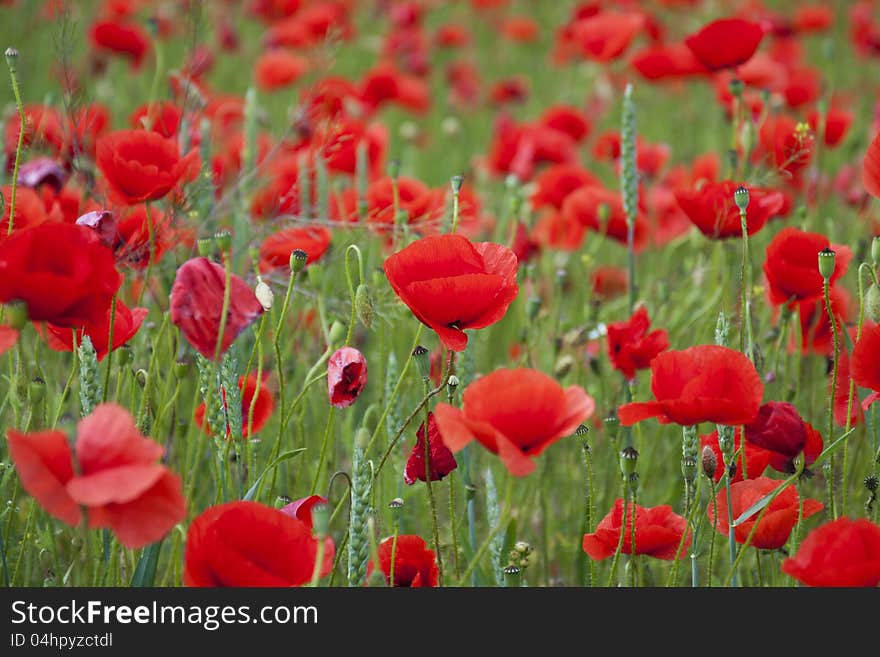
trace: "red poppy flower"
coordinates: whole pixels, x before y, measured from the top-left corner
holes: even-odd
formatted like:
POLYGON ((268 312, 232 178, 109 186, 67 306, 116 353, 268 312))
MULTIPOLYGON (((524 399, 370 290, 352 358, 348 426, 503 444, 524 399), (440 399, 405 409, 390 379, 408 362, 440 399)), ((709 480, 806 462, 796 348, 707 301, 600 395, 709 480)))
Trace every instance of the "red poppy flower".
POLYGON ((761 406, 755 419, 745 426, 746 442, 771 452, 770 466, 779 472, 792 473, 796 471, 792 460, 803 452, 805 466, 812 464, 823 449, 823 442, 820 434, 808 423, 803 420, 793 405, 786 402, 769 401, 761 406))
POLYGON ((565 198, 574 191, 584 186, 600 186, 600 180, 578 164, 558 164, 548 167, 535 178, 535 190, 530 199, 533 207, 538 208, 544 205, 549 205, 561 210, 565 198))
POLYGON ((102 527, 112 529, 121 543, 130 548, 139 548, 159 540, 187 516, 180 478, 156 462, 164 452, 161 445, 141 435, 128 411, 118 405, 106 403, 100 405, 88 416, 79 422, 75 449, 80 474, 66 484, 72 500, 88 508, 89 528, 102 527))
POLYGON ((646 307, 640 306, 628 321, 610 323, 607 327, 608 353, 614 368, 621 371, 629 381, 635 377, 636 370, 649 368, 652 358, 669 347, 669 341, 667 331, 660 329, 648 332, 650 321, 646 307))
POLYGON ((819 126, 821 118, 818 110, 812 110, 808 115, 808 121, 811 129, 816 135, 820 134, 820 127, 824 145, 832 148, 837 146, 843 141, 847 134, 854 118, 853 112, 839 107, 832 107, 827 110, 824 122, 824 127, 819 126))
MULTIPOLYGON (((72 351, 74 344, 74 331, 76 331, 76 340, 79 345, 84 335, 88 335, 96 352, 97 358, 100 362, 107 354, 108 349, 111 310, 109 307, 102 322, 89 322, 75 328, 57 326, 51 323, 47 323, 45 329, 45 337, 50 348, 57 351, 72 351)), ((139 308, 129 309, 121 299, 117 299, 115 311, 113 315, 113 350, 117 349, 129 341, 136 335, 148 313, 147 308, 139 308)))
POLYGON ((150 40, 145 31, 136 24, 123 22, 109 21, 99 21, 91 26, 90 37, 92 45, 96 50, 120 55, 129 58, 133 69, 139 69, 144 57, 150 48, 150 40))
POLYGON ((309 64, 307 58, 281 49, 263 53, 256 61, 255 70, 255 78, 258 86, 261 90, 270 92, 290 86, 302 77, 309 70, 309 64))
POLYGON ((726 18, 711 22, 686 38, 685 43, 701 63, 708 69, 714 71, 739 66, 751 58, 763 39, 764 31, 759 23, 737 18, 726 18))
MULTIPOLYGON (((441 480, 452 471, 457 468, 457 463, 452 453, 444 443, 442 439, 433 413, 428 413, 428 422, 429 473, 432 481, 441 480)), ((425 454, 425 426, 422 422, 417 432, 417 440, 406 463, 404 474, 404 480, 406 484, 413 485, 417 480, 426 481, 425 454)))
MULTIPOLYGON (((862 333, 853 350, 851 360, 851 376, 857 385, 873 390, 873 394, 869 395, 863 402, 863 408, 866 409, 880 397, 880 324, 866 323, 862 329, 862 333)), ((856 394, 854 404, 858 404, 858 398, 856 394)), ((848 396, 848 388, 845 392, 848 396)))
MULTIPOLYGON (((429 217, 436 209, 436 199, 432 194, 430 188, 419 180, 405 176, 399 176, 396 182, 397 192, 397 209, 406 214, 408 223, 414 223, 429 217)), ((367 221, 381 230, 389 229, 394 226, 395 220, 394 214, 395 206, 395 200, 394 183, 390 177, 385 177, 371 183, 366 190, 365 197, 367 204, 367 221)))
MULTIPOLYGON (((622 199, 619 193, 608 190, 598 186, 586 186, 578 189, 567 195, 562 206, 561 213, 568 220, 576 221, 590 229, 600 233, 624 245, 628 244, 628 226, 622 199)), ((645 247, 648 235, 648 226, 642 213, 637 213, 634 228, 634 250, 639 253, 645 247)))
POLYGON ((642 13, 622 13, 611 11, 603 11, 593 16, 576 21, 571 27, 571 37, 580 47, 582 55, 586 58, 601 62, 607 62, 615 59, 622 55, 635 37, 644 26, 645 18, 642 13))
MULTIPOLYGON (((263 428, 270 418, 274 409, 274 398, 267 385, 267 374, 264 374, 257 390, 257 374, 253 373, 246 377, 242 375, 239 379, 238 384, 241 396, 242 437, 247 438, 252 434, 256 434, 263 428), (250 408, 254 403, 252 415, 250 408), (257 399, 254 404, 255 394, 257 399)), ((205 420, 206 406, 204 402, 195 409, 194 420, 199 427, 209 435, 211 435, 211 428, 205 420)), ((230 437, 230 429, 227 424, 226 431, 226 438, 230 437)), ((224 407, 226 406, 225 389, 222 394, 224 407)))
POLYGON ((540 242, 531 236, 524 223, 517 220, 513 241, 511 248, 520 263, 527 261, 540 252, 541 246, 540 242))
POLYGON ((497 454, 509 471, 516 476, 524 476, 535 470, 534 458, 555 442, 573 434, 578 426, 594 412, 595 402, 579 385, 563 388, 549 376, 537 370, 523 368, 518 369, 499 369, 474 381, 463 392, 463 410, 444 403, 438 404, 434 412, 443 442, 454 452, 458 452, 473 440, 477 440, 490 452, 497 454))
POLYGON ((123 213, 121 217, 115 224, 115 233, 112 245, 119 265, 138 270, 144 270, 149 267, 151 253, 154 265, 159 262, 168 250, 183 241, 184 231, 172 229, 170 216, 152 207, 148 214, 145 204, 140 204, 123 213))
POLYGON ((561 105, 553 105, 543 112, 539 120, 539 124, 566 134, 572 138, 578 144, 588 136, 591 129, 591 124, 580 110, 571 106, 561 105))
POLYGON ((661 423, 675 423, 685 426, 708 422, 730 425, 749 424, 757 414, 763 394, 763 384, 752 362, 740 352, 725 347, 713 345, 699 345, 680 351, 663 351, 651 361, 651 389, 657 401, 629 403, 619 407, 618 414, 622 424, 628 426, 650 417, 657 417, 661 423))
MULTIPOLYGON (((171 320, 181 331, 189 343, 206 358, 214 359, 219 335, 225 288, 226 276, 224 267, 203 257, 189 259, 178 269, 170 297, 171 320)), ((240 277, 232 273, 230 283, 230 298, 220 351, 221 356, 239 335, 265 311, 252 290, 240 277)))
MULTIPOLYGON (((795 487, 790 485, 777 495, 767 507, 750 543, 751 546, 762 549, 779 549, 786 543, 798 519, 800 500, 795 487)), ((732 484, 730 491, 734 520, 761 499, 780 487, 783 482, 764 477, 749 479, 732 484)), ((717 531, 726 536, 729 532, 727 497, 726 491, 720 490, 713 505, 708 505, 707 514, 717 531), (717 507, 717 521, 714 515, 714 507, 717 507)), ((745 543, 761 512, 758 512, 749 519, 734 527, 735 541, 741 544, 745 543)), ((822 503, 812 499, 804 499, 803 504, 803 518, 808 518, 824 508, 822 503)))
POLYGON ((781 571, 806 585, 816 587, 876 587, 880 582, 880 526, 864 518, 853 519, 846 517, 840 517, 815 529, 804 538, 795 556, 787 559, 782 564, 781 571))
POLYGON ((318 495, 310 495, 310 496, 296 500, 288 504, 281 508, 281 512, 286 514, 306 524, 309 529, 313 529, 312 508, 318 504, 328 504, 328 499, 318 495))
MULTIPOLYGON (((395 542, 394 536, 387 538, 380 543, 378 550, 379 566, 389 586, 400 587, 436 587, 439 579, 439 570, 434 551, 427 548, 425 541, 417 535, 398 535, 395 542), (391 576, 392 553, 394 564, 394 580, 392 585, 391 576)), ((371 560, 368 569, 368 574, 372 572, 373 564, 371 560)))
POLYGON ((708 73, 707 69, 697 60, 690 49, 683 43, 663 44, 652 45, 640 50, 634 54, 631 60, 631 65, 641 76, 650 81, 678 78, 708 73))
MULTIPOLYGON (((13 234, 29 227, 44 223, 50 220, 39 194, 29 188, 18 185, 16 196, 15 215, 13 221, 13 234)), ((6 199, 4 211, 0 219, 0 244, 7 238, 9 225, 10 213, 11 186, 5 184, 0 190, 4 199, 6 199)))
POLYGON ((812 157, 814 145, 814 135, 808 131, 800 128, 801 124, 790 116, 780 114, 768 118, 761 127, 759 134, 760 143, 762 147, 770 156, 771 164, 791 178, 796 178, 809 164, 812 157))
MULTIPOLYGON (((194 520, 188 530, 185 548, 183 582, 185 586, 208 587, 284 587, 300 586, 311 581, 317 557, 317 541, 306 523, 274 508, 250 501, 236 501, 209 508, 194 520)), ((320 576, 326 576, 332 568, 335 549, 332 539, 326 537, 320 576)))
POLYGON ((74 475, 71 449, 65 434, 59 431, 44 431, 26 434, 10 429, 7 433, 9 454, 14 465, 22 486, 50 515, 72 526, 76 526, 80 523, 82 515, 77 502, 72 499, 66 487, 74 475))
MULTIPOLYGON (((718 182, 707 182, 698 189, 676 191, 676 199, 682 209, 694 225, 706 236, 715 239, 742 237, 741 220, 739 210, 734 201, 734 193, 739 185, 730 180, 718 182)), ((779 214, 783 207, 784 197, 781 192, 753 187, 748 187, 750 199, 746 214, 747 232, 752 235, 761 229, 769 219, 779 214)))
POLYGON ((862 174, 862 181, 865 188, 872 196, 880 198, 880 132, 872 140, 868 147, 863 161, 862 174))
MULTIPOLYGON (((688 554, 688 549, 691 543, 691 534, 686 518, 674 513, 671 506, 643 507, 635 504, 635 555, 645 555, 664 560, 684 559, 688 554), (686 531, 688 537, 681 543, 686 531)), ((623 523, 623 500, 619 498, 615 501, 613 508, 599 523, 594 534, 584 534, 582 548, 593 560, 603 560, 614 554, 620 541, 621 527, 623 523)), ((629 502, 627 506, 626 523, 621 553, 632 554, 632 522, 633 504, 629 502)))
POLYGON ((349 347, 342 347, 334 352, 328 362, 327 379, 330 404, 338 408, 343 408, 352 405, 361 393, 367 382, 367 363, 362 353, 356 349, 349 347))
POLYGON ((621 296, 627 292, 629 283, 627 270, 623 268, 610 266, 602 266, 596 268, 592 273, 590 277, 590 283, 593 296, 599 301, 607 301, 621 296))
POLYGON ((176 140, 164 138, 156 132, 143 130, 121 130, 101 137, 97 144, 97 164, 108 184, 111 196, 114 200, 124 205, 134 205, 142 202, 161 199, 192 173, 198 162, 198 152, 194 150, 181 158, 176 140))
POLYGON ((13 328, 6 326, 0 326, 0 355, 1 355, 11 349, 17 343, 20 332, 13 328))
MULTIPOLYGON (((745 477, 750 478, 756 478, 761 476, 769 465, 772 458, 771 452, 754 445, 747 440, 745 446, 746 465, 744 473, 742 467, 741 456, 737 456, 736 463, 737 467, 732 482, 742 481, 745 477)), ((718 442, 718 433, 716 429, 709 435, 700 435, 701 447, 709 446, 715 454, 717 464, 713 477, 715 484, 719 482, 725 474, 723 455, 718 442)), ((736 426, 734 437, 734 449, 736 453, 741 447, 741 429, 736 426)))
MULTIPOLYGON (((838 363, 837 386, 835 390, 831 390, 832 379, 829 375, 828 388, 829 394, 833 392, 834 406, 834 421, 839 426, 856 426, 864 421, 864 410, 880 397, 879 393, 874 393, 865 398, 860 405, 858 391, 858 386, 853 389, 852 403, 850 405, 851 363, 852 358, 846 348, 840 350, 838 363)), ((868 321, 864 324, 867 328, 868 321)))
POLYGON ((116 292, 122 283, 122 277, 116 270, 112 252, 102 244, 92 230, 81 226, 55 222, 41 224, 22 231, 17 231, 0 243, 0 304, 18 300, 27 303, 29 320, 47 321, 62 327, 79 327, 84 324, 106 322, 106 313, 116 292))
POLYGON ((818 268, 818 252, 829 247, 836 252, 835 269, 829 281, 832 285, 846 273, 853 254, 849 247, 841 245, 831 245, 828 239, 821 234, 806 232, 789 226, 782 229, 767 246, 766 257, 763 268, 769 287, 770 300, 776 304, 782 304, 793 300, 804 301, 817 299, 823 295, 823 279, 818 268))
POLYGON ((272 234, 262 242, 259 252, 259 269, 263 273, 276 269, 289 268, 290 256, 292 251, 299 249, 307 254, 307 264, 317 261, 323 256, 330 244, 332 236, 331 232, 326 228, 318 226, 308 226, 304 227, 295 227, 284 229, 272 234))
POLYGON ((129 121, 132 128, 137 129, 149 129, 166 138, 172 138, 178 133, 182 116, 182 109, 172 102, 158 102, 150 105, 144 104, 137 108, 131 115, 129 121))
POLYGON ((550 210, 541 214, 531 233, 531 239, 541 247, 570 251, 575 251, 580 249, 587 228, 569 215, 565 215, 555 210, 550 210))
POLYGON ((489 242, 473 243, 463 236, 450 234, 422 238, 386 259, 384 267, 387 278, 395 292, 420 321, 436 331, 445 346, 454 351, 463 351, 467 344, 467 336, 463 330, 484 328, 500 320, 519 291, 516 283, 517 259, 512 251, 503 246, 489 242))

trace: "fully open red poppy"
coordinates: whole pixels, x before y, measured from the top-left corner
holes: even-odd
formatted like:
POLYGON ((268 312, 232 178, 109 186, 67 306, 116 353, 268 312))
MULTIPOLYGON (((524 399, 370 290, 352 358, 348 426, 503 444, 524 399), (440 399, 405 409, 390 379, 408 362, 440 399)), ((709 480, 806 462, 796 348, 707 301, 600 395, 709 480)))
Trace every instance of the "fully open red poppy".
POLYGON ((829 281, 832 285, 846 273, 853 253, 848 246, 832 245, 824 235, 803 231, 795 227, 787 226, 780 231, 767 246, 766 257, 763 268, 769 287, 770 298, 773 303, 782 304, 792 300, 803 301, 821 298, 823 294, 823 279, 818 268, 818 252, 826 248, 830 248, 835 251, 835 269, 829 281))
POLYGON ((640 306, 629 320, 607 324, 607 332, 608 354, 615 369, 621 371, 628 380, 633 379, 637 370, 648 368, 652 359, 670 346, 667 331, 659 329, 649 332, 650 320, 647 310, 644 306, 640 306))
POLYGON ((578 426, 594 412, 595 402, 579 385, 563 388, 549 376, 537 370, 522 368, 518 369, 499 369, 474 381, 463 392, 463 410, 444 403, 438 404, 434 412, 443 442, 455 453, 475 439, 491 452, 497 454, 509 471, 516 476, 524 476, 535 470, 534 458, 555 442, 573 434, 578 426))
POLYGON ((103 322, 97 323, 91 322, 74 329, 47 323, 45 329, 45 337, 50 348, 57 351, 72 351, 74 346, 74 332, 75 330, 77 345, 81 342, 84 335, 88 335, 96 352, 99 361, 105 357, 109 350, 110 314, 114 315, 113 330, 113 342, 112 349, 116 349, 123 345, 133 338, 140 328, 148 313, 147 308, 139 308, 129 309, 119 298, 116 303, 115 314, 108 308, 103 322))
MULTIPOLYGON (((739 185, 732 180, 717 182, 707 182, 697 189, 675 191, 675 196, 679 205, 694 225, 706 236, 715 239, 720 239, 742 237, 742 230, 740 212, 734 201, 734 194, 739 185)), ((784 197, 781 192, 749 186, 750 201, 747 209, 746 222, 748 235, 752 235, 762 229, 767 221, 778 214, 783 209, 784 197)))
MULTIPOLYGON (((769 503, 749 545, 763 549, 778 549, 785 544, 798 519, 800 502, 798 494, 794 486, 788 486, 769 503)), ((761 499, 781 486, 783 482, 764 477, 749 479, 732 484, 730 491, 732 505, 733 519, 737 518, 761 499)), ((718 532, 726 536, 729 531, 727 496, 726 491, 720 490, 714 503, 707 506, 708 518, 718 532), (714 514, 717 506, 717 521, 714 514)), ((757 512, 749 519, 734 527, 735 541, 744 545, 761 512, 757 512)), ((812 499, 804 499, 802 518, 810 517, 824 508, 822 503, 812 499)))
POLYGON ((455 351, 463 351, 467 344, 467 336, 463 330, 484 328, 500 320, 519 291, 516 282, 517 258, 509 248, 491 242, 473 243, 461 235, 426 236, 386 259, 384 267, 388 280, 395 292, 421 322, 434 329, 446 347, 455 351))
MULTIPOLYGON (((223 306, 226 276, 224 267, 203 257, 189 259, 178 270, 170 295, 170 305, 171 321, 178 326, 186 339, 204 357, 214 359, 218 340, 223 306)), ((219 355, 224 353, 232 343, 264 310, 252 290, 240 277, 231 274, 230 300, 219 355)))
POLYGON ((817 587, 876 587, 880 582, 880 526, 864 518, 852 519, 844 516, 816 528, 805 537, 796 554, 782 563, 782 571, 806 585, 817 587))
POLYGON ((284 229, 272 234, 263 241, 259 250, 259 270, 264 273, 274 269, 279 269, 289 268, 290 256, 292 251, 299 249, 307 254, 307 264, 317 261, 323 256, 330 244, 332 235, 329 229, 319 226, 308 226, 304 227, 295 227, 284 229))
POLYGON ((704 26, 698 31, 686 37, 685 43, 702 65, 713 71, 739 66, 749 60, 755 52, 763 39, 764 31, 760 24, 739 18, 727 18, 713 21, 704 26))
MULTIPOLYGON (((308 524, 277 509, 252 501, 236 501, 209 508, 194 520, 188 530, 184 555, 185 560, 183 582, 186 586, 211 587, 284 587, 301 586, 311 580, 317 557, 317 543, 308 524)), ((331 538, 327 537, 320 574, 323 578, 332 569, 335 547, 331 538)))
POLYGON ((752 421, 757 414, 763 394, 763 384, 752 362, 740 352, 725 347, 713 345, 699 345, 680 351, 664 351, 651 361, 651 388, 656 401, 630 403, 619 407, 618 414, 622 424, 628 426, 651 417, 657 417, 661 423, 676 423, 682 425, 693 425, 705 422, 731 425, 746 424, 752 421))
MULTIPOLYGON (((691 532, 686 518, 674 513, 671 506, 643 507, 635 504, 635 555, 645 555, 664 560, 682 559, 689 555, 688 550, 691 543, 691 532), (683 543, 681 538, 688 533, 683 543)), ((614 554, 620 541, 621 527, 623 523, 623 500, 619 498, 615 501, 613 509, 599 522, 594 533, 584 535, 582 545, 583 549, 592 559, 599 560, 606 559, 614 554)), ((626 523, 621 553, 633 555, 632 526, 633 503, 629 503, 627 507, 626 523)))
MULTIPOLYGON (((394 536, 387 538, 380 543, 378 550, 379 566, 389 586, 418 588, 419 587, 436 587, 439 579, 439 570, 434 551, 427 548, 425 541, 418 535, 398 535, 395 542, 394 536), (391 583, 391 575, 392 553, 394 566, 394 581, 391 583)), ((371 560, 368 569, 368 575, 373 569, 373 564, 371 560)))

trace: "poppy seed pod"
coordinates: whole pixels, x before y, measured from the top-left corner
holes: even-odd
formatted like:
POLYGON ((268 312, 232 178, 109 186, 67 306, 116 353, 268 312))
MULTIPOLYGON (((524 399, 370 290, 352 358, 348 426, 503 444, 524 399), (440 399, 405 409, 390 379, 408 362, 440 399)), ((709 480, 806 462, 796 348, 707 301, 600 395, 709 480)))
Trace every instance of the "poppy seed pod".
POLYGON ((744 186, 740 185, 734 192, 734 201, 740 212, 745 212, 749 204, 750 197, 748 189, 744 186))
POLYGON ((818 268, 820 273, 825 280, 829 280, 834 275, 836 254, 832 249, 827 247, 818 252, 818 268))
POLYGON ((701 464, 703 473, 706 477, 711 479, 714 478, 718 463, 717 457, 713 449, 709 445, 703 447, 701 458, 701 464))
POLYGON ((636 471, 637 461, 639 455, 636 449, 630 446, 623 449, 619 455, 619 464, 622 474, 627 477, 636 471))
POLYGON ((291 252, 289 264, 290 269, 293 274, 299 273, 304 268, 308 258, 308 254, 302 249, 296 249, 291 252))
POLYGON ((369 287, 362 282, 357 288, 355 296, 355 308, 357 316, 366 329, 371 329, 374 311, 372 297, 369 287))

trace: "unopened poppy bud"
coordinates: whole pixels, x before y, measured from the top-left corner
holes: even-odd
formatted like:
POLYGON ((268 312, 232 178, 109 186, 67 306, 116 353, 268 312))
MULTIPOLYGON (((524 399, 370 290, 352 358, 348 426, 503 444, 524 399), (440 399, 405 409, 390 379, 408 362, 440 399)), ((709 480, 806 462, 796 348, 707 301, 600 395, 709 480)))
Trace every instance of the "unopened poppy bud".
POLYGON ((228 231, 220 231, 215 234, 214 238, 218 247, 221 252, 226 252, 231 248, 232 242, 232 234, 228 231))
POLYGON ((734 78, 730 80, 728 88, 730 92, 734 97, 739 98, 742 94, 744 87, 744 82, 740 79, 734 78))
POLYGON ((372 296, 369 288, 364 282, 358 285, 355 296, 355 308, 357 316, 366 329, 371 329, 373 317, 374 312, 372 296))
POLYGON ((734 193, 734 200, 737 207, 741 212, 745 212, 749 204, 750 198, 748 189, 745 186, 739 185, 734 193))
POLYGON ((117 355, 117 362, 120 367, 125 366, 133 360, 133 355, 132 350, 130 346, 126 344, 116 349, 117 355))
POLYGON ((370 439, 370 432, 364 427, 360 427, 357 431, 355 435, 355 445, 362 450, 366 448, 369 443, 370 439))
POLYGON ((322 538, 327 535, 329 527, 331 513, 330 512, 330 505, 325 503, 317 503, 311 509, 314 534, 318 537, 322 538))
POLYGON ((421 345, 419 345, 413 350, 412 354, 422 379, 426 381, 430 379, 430 358, 428 349, 421 345))
POLYGON ((290 504, 291 502, 291 497, 284 495, 280 495, 276 497, 275 504, 275 509, 280 509, 290 504))
POLYGON ((864 480, 864 485, 867 490, 872 493, 876 493, 880 484, 880 478, 876 475, 867 475, 864 480))
POLYGON ((263 308, 263 309, 267 311, 271 309, 274 301, 274 295, 269 285, 264 282, 262 278, 258 277, 255 289, 255 296, 263 308))
MULTIPOLYGON (((289 267, 292 273, 295 274, 299 273, 305 267, 308 257, 307 253, 301 249, 296 249, 291 252, 289 263, 289 267)), ((310 279, 312 274, 310 269, 310 279)), ((317 269, 315 266, 311 269, 317 269)))
POLYGON ((16 330, 22 331, 29 321, 27 305, 24 301, 13 301, 5 306, 7 322, 9 327, 16 330))
POLYGON ((625 477, 627 477, 636 471, 638 457, 639 455, 637 450, 630 446, 621 450, 619 457, 619 464, 621 471, 625 477))
POLYGON ((451 176, 450 183, 453 194, 459 194, 463 184, 463 176, 459 175, 451 176))
POLYGON ((534 296, 527 298, 526 307, 526 313, 529 320, 534 320, 537 316, 540 310, 541 304, 541 298, 534 296))
POLYGON ((717 457, 714 451, 710 446, 707 445, 702 449, 701 462, 703 474, 709 479, 713 479, 718 464, 717 457))
POLYGON ((568 271, 564 268, 560 268, 556 270, 556 281, 557 285, 561 288, 565 288, 568 282, 569 278, 568 271))
POLYGON ((503 569, 504 581, 504 587, 519 587, 521 580, 521 570, 518 566, 512 565, 508 565, 503 569))
POLYGON ((820 273, 826 280, 830 279, 834 272, 836 255, 832 249, 827 247, 818 252, 818 268, 820 273))
POLYGON ((690 456, 682 457, 681 466, 682 475, 686 481, 693 481, 696 479, 697 471, 697 466, 696 459, 690 456))
POLYGON ((603 424, 609 437, 613 441, 618 437, 620 426, 620 420, 616 415, 612 415, 603 419, 603 424))
POLYGON ((340 322, 338 320, 334 320, 331 325, 329 331, 329 335, 330 343, 334 344, 342 340, 346 333, 346 329, 344 325, 340 322))
POLYGON ((400 160, 393 159, 388 162, 387 167, 387 172, 389 177, 393 179, 398 178, 400 171, 400 160))
POLYGON ((868 318, 875 323, 880 322, 880 290, 876 285, 872 283, 865 294, 864 304, 865 312, 868 318))
POLYGON ((871 246, 871 253, 872 261, 875 267, 880 265, 880 236, 878 236, 873 238, 871 246))
POLYGON ((200 256, 205 257, 209 257, 213 254, 214 248, 214 243, 212 239, 208 238, 203 238, 198 240, 197 241, 197 249, 200 256))
POLYGON ((32 403, 36 403, 40 402, 44 399, 46 386, 44 380, 39 377, 35 377, 28 385, 28 398, 32 403))
POLYGON ((575 364, 575 360, 571 355, 567 354, 562 356, 557 360, 554 371, 555 376, 560 379, 565 377, 571 371, 575 364))

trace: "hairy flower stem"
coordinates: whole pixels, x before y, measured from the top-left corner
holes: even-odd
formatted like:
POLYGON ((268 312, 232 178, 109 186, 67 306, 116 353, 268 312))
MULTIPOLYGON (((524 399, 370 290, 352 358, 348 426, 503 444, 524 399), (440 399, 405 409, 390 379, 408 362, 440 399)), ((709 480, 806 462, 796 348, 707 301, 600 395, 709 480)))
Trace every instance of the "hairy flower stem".
POLYGON ((741 315, 743 325, 741 335, 741 350, 751 361, 755 363, 755 348, 751 317, 751 264, 749 252, 749 240, 747 226, 747 217, 746 208, 741 208, 740 213, 743 247, 741 269, 741 315))
POLYGON ((9 217, 7 229, 7 236, 13 233, 15 215, 19 168, 24 136, 26 129, 26 118, 20 92, 19 84, 15 62, 18 56, 18 52, 12 48, 6 50, 6 60, 10 75, 12 87, 20 122, 20 128, 16 147, 11 185, 11 191, 9 207, 9 217))
MULTIPOLYGON (((433 540, 435 553, 437 561, 439 574, 438 579, 438 586, 443 587, 443 568, 442 557, 440 547, 439 526, 436 503, 433 493, 433 489, 431 481, 430 460, 429 417, 429 409, 427 404, 425 405, 424 440, 425 480, 432 520, 433 540)), ((424 379, 424 386, 426 400, 431 391, 429 379, 424 379)), ((454 352, 450 351, 450 362, 454 352)))
MULTIPOLYGON (((829 277, 823 277, 823 290, 825 307, 832 329, 833 357, 832 355, 832 381, 828 414, 828 427, 827 440, 832 440, 834 433, 834 398, 837 387, 839 352, 840 348, 837 323, 834 317, 830 299, 830 282, 829 277)), ((834 484, 836 460, 833 453, 829 460, 830 467, 829 480, 829 505, 833 520, 838 518, 838 510, 835 503, 834 484)))

